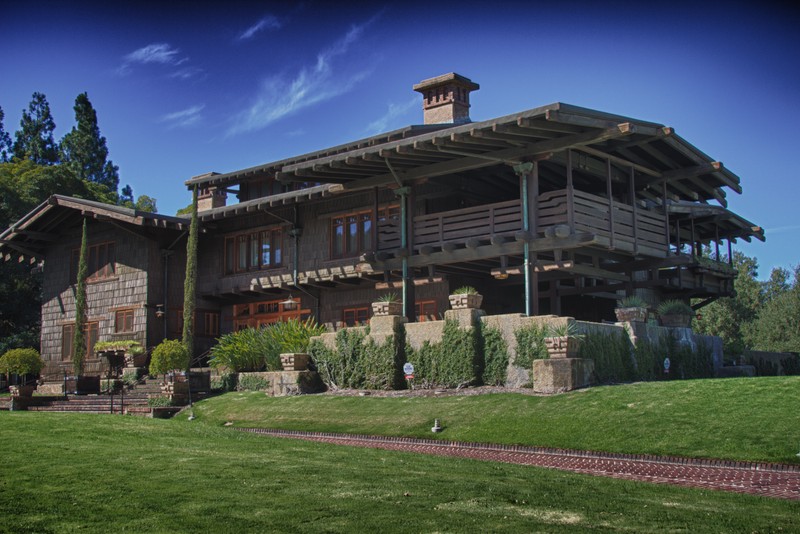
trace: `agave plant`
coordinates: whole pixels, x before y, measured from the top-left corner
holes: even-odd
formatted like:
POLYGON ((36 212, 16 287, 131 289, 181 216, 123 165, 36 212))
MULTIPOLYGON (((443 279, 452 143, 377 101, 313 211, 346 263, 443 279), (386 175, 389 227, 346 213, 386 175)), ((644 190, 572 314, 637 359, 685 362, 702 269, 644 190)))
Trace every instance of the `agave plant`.
POLYGON ((640 297, 636 295, 631 295, 617 301, 617 308, 646 308, 648 305, 646 301, 640 297))
POLYGON ((667 300, 658 305, 657 309, 659 316, 670 315, 686 315, 693 316, 695 313, 691 306, 680 300, 674 299, 672 300, 667 300))
POLYGON ((375 302, 392 303, 399 302, 399 298, 397 293, 392 292, 382 295, 377 298, 375 302))
POLYGON ((454 290, 451 294, 456 295, 477 295, 478 291, 474 287, 470 286, 463 286, 454 290))

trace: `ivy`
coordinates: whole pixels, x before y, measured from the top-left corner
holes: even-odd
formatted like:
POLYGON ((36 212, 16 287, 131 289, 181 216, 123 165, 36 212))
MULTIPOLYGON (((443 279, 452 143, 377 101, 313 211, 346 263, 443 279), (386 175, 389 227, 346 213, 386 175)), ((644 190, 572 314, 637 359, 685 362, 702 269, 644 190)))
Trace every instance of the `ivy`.
POLYGON ((513 363, 517 366, 532 370, 533 360, 540 359, 548 359, 549 357, 544 341, 545 333, 545 329, 544 325, 532 324, 515 331, 515 336, 517 344, 516 357, 513 363))
POLYGON ((632 381, 636 375, 631 354, 632 347, 629 337, 623 332, 609 334, 591 333, 586 335, 579 348, 579 357, 594 360, 595 376, 597 383, 616 383, 632 381))
POLYGON ((509 359, 508 349, 507 345, 498 329, 486 326, 483 322, 480 326, 480 337, 483 345, 484 363, 484 367, 482 377, 482 382, 487 385, 495 385, 500 386, 505 384, 509 359))
POLYGON ((484 366, 484 360, 480 340, 480 329, 476 328, 461 329, 456 321, 445 321, 442 342, 434 344, 426 341, 419 350, 408 350, 407 359, 415 366, 415 376, 418 384, 422 387, 439 387, 456 388, 479 384, 484 366))

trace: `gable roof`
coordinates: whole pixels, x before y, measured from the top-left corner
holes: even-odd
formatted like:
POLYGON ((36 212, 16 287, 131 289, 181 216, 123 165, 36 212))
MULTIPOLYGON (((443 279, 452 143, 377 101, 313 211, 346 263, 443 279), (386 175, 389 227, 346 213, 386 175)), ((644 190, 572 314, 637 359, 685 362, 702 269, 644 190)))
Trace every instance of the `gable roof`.
POLYGON ((114 224, 120 224, 147 229, 187 231, 190 223, 190 218, 162 215, 94 201, 58 195, 53 195, 0 234, 0 257, 7 261, 16 256, 21 261, 27 258, 31 261, 41 259, 45 248, 58 240, 58 235, 62 229, 69 227, 84 217, 89 217, 114 224))

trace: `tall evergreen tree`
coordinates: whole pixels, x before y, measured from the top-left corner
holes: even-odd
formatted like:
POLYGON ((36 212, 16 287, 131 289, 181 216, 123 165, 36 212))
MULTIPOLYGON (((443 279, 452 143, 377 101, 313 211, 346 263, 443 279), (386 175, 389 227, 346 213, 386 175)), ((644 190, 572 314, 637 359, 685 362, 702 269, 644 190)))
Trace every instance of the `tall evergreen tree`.
POLYGON ((55 129, 55 123, 51 114, 49 105, 44 94, 38 92, 34 92, 27 111, 23 110, 20 128, 15 134, 15 139, 13 151, 15 157, 21 159, 28 159, 38 164, 45 165, 52 165, 58 163, 58 149, 52 136, 55 129))
POLYGON ((11 159, 12 151, 12 145, 10 136, 4 127, 3 120, 4 122, 4 113, 2 107, 0 107, 0 162, 7 162, 11 159))
POLYGON ((86 341, 84 331, 84 325, 86 318, 86 306, 87 302, 86 287, 86 280, 88 276, 88 240, 87 221, 84 217, 82 229, 82 235, 77 276, 77 285, 75 297, 75 318, 73 338, 73 371, 76 376, 81 375, 83 370, 84 356, 86 349, 86 341))
POLYGON ((193 189, 192 212, 189 235, 187 243, 187 250, 186 267, 184 291, 183 334, 182 339, 183 343, 186 347, 191 360, 193 356, 193 318, 195 310, 196 299, 195 295, 197 271, 197 251, 199 230, 198 209, 198 198, 197 185, 193 189))
POLYGON ((105 137, 101 136, 97 121, 97 115, 85 92, 78 95, 74 106, 76 125, 62 140, 60 146, 61 160, 73 170, 80 178, 106 186, 111 192, 116 192, 119 184, 118 168, 108 159, 108 151, 105 137))

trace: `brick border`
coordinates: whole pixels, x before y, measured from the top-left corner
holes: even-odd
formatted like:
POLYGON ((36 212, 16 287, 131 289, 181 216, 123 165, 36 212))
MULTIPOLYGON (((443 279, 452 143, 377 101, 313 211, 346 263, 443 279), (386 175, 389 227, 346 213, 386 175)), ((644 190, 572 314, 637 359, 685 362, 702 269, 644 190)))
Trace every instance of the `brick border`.
POLYGON ((235 428, 235 430, 267 436, 297 439, 343 445, 377 448, 446 456, 452 456, 543 467, 623 479, 727 491, 794 500, 800 500, 800 465, 759 462, 746 462, 716 459, 700 459, 683 457, 614 453, 553 448, 412 438, 254 428, 235 428))

